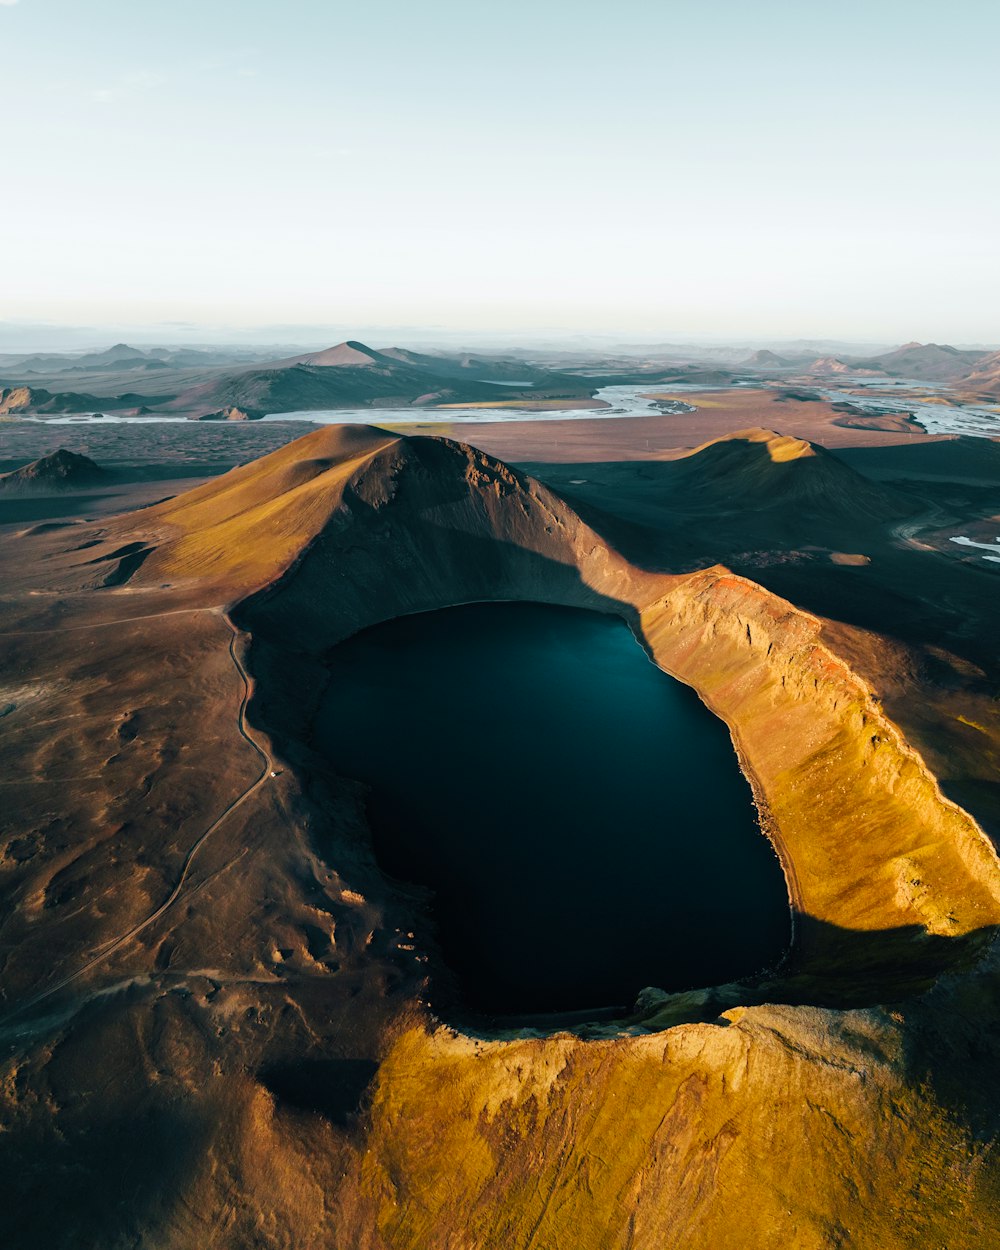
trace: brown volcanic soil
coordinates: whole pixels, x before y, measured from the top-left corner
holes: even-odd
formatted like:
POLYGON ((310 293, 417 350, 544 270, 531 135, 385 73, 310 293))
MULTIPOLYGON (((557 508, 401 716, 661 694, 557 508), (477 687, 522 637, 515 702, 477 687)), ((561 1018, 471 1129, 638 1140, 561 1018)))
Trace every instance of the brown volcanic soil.
MULTIPOLYGON (((862 432, 843 431, 837 459, 807 444, 793 422, 769 421, 790 438, 755 429, 689 455, 637 455, 627 421, 604 422, 605 456, 586 457, 594 432, 578 431, 564 457, 554 425, 497 429, 535 463, 533 477, 459 444, 358 427, 327 427, 182 496, 118 519, 25 533, 0 545, 0 723, 5 761, 0 1108, 0 1223, 7 1245, 446 1247, 984 1246, 1000 1237, 995 1164, 998 967, 990 945, 1000 916, 1000 870, 975 821, 1000 833, 993 572, 924 544, 924 527, 979 516, 993 469, 959 442, 864 445, 862 432), (661 665, 692 684, 729 725, 787 874, 797 917, 793 958, 773 981, 683 995, 648 993, 625 1024, 489 1034, 442 1024, 425 1003, 437 958, 420 898, 384 879, 373 861, 357 789, 338 780, 311 750, 308 731, 328 645, 371 621, 469 598, 516 597, 592 606, 624 615, 661 665), (864 567, 834 562, 836 552, 869 556, 864 567), (950 480, 979 464, 975 482, 950 480)), ((779 408, 820 424, 824 414, 794 400, 779 408)), ((713 437, 711 409, 693 446, 713 437)))

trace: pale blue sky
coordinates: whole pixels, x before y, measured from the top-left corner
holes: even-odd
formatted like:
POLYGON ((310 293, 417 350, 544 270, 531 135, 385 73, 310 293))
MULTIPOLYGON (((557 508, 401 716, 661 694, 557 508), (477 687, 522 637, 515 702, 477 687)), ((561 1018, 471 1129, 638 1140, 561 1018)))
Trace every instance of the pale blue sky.
POLYGON ((537 0, 356 3, 246 0, 0 0, 0 152, 0 317, 83 322, 189 320, 240 325, 282 322, 406 323, 503 330, 549 327, 640 335, 746 335, 990 341, 1000 338, 996 291, 1000 290, 1000 6, 990 0, 819 3, 788 0, 620 0, 615 4, 537 0))

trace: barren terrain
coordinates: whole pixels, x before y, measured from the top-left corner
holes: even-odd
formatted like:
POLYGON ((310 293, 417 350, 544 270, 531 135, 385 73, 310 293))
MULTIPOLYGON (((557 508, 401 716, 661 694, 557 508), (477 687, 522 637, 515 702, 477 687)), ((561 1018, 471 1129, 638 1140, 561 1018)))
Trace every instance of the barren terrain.
POLYGON ((1000 474, 995 442, 845 427, 831 404, 766 390, 699 394, 696 412, 635 419, 482 424, 449 433, 332 425, 291 441, 303 426, 4 427, 5 471, 66 446, 97 461, 109 482, 0 495, 0 725, 6 769, 0 889, 2 1233, 8 1246, 525 1247, 982 1247, 1000 1238, 996 1157, 1000 905, 996 597, 1000 566, 951 538, 990 532, 1000 474), (357 785, 334 775, 310 734, 330 646, 380 619, 476 599, 526 599, 618 613, 660 666, 689 684, 727 725, 786 876, 796 935, 787 963, 768 979, 668 995, 651 986, 621 1020, 537 1020, 532 1028, 470 1017, 449 992, 425 898, 378 871, 357 785))

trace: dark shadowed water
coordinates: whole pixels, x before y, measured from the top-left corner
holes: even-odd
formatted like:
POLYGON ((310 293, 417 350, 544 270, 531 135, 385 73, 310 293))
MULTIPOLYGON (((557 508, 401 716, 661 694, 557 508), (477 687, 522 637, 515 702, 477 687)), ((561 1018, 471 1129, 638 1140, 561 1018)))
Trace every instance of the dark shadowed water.
POLYGON ((560 1011, 630 1004, 643 985, 677 989, 711 985, 752 974, 777 961, 789 942, 789 910, 783 874, 758 820, 725 725, 686 687, 653 666, 622 620, 592 612, 524 603, 470 605, 398 619, 362 632, 330 653, 331 680, 317 723, 317 740, 340 773, 370 783, 368 807, 378 861, 389 875, 434 889, 434 917, 444 958, 457 975, 464 1005, 493 1014, 560 1011))

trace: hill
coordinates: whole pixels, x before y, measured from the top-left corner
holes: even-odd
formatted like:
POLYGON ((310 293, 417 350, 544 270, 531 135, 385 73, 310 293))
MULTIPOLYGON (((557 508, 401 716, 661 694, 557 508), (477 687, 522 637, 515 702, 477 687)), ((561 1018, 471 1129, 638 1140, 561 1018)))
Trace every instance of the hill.
POLYGON ((479 393, 467 395, 446 384, 436 390, 426 375, 376 366, 312 366, 298 364, 287 367, 247 370, 217 378, 185 390, 164 406, 167 410, 199 415, 234 408, 265 413, 377 406, 404 406, 448 398, 477 398, 479 393))
POLYGON ((383 355, 443 377, 461 378, 503 383, 508 385, 527 384, 537 381, 550 383, 564 375, 539 368, 514 358, 502 357, 491 357, 466 353, 456 356, 420 353, 406 349, 394 347, 383 350, 383 355))
MULTIPOLYGON (((393 569, 405 580, 413 568, 425 566, 430 551, 439 575, 452 564, 479 597, 495 597, 504 584, 506 562, 517 566, 519 576, 529 576, 543 600, 561 580, 577 581, 571 556, 579 523, 569 518, 555 528, 552 516, 566 509, 545 487, 468 445, 437 437, 406 437, 368 425, 323 426, 272 453, 141 513, 141 535, 151 552, 134 580, 156 586, 166 580, 176 584, 194 579, 224 587, 227 596, 252 593, 292 573, 295 608, 287 627, 298 634, 304 622, 325 611, 332 591, 342 612, 350 596, 398 595, 393 569), (380 530, 390 516, 393 536, 378 567, 359 571, 356 585, 344 581, 345 564, 330 583, 327 550, 349 528, 380 530), (482 542, 509 515, 516 515, 519 542, 528 552, 492 553, 482 542), (453 537, 439 535, 427 517, 447 518, 453 537)), ((125 518, 121 537, 135 538, 136 518, 125 518)), ((414 611, 423 592, 419 585, 407 593, 414 611)))
POLYGON ((11 472, 0 474, 0 490, 23 490, 70 489, 89 486, 105 481, 109 475, 98 464, 86 456, 74 453, 63 448, 11 472))
POLYGON ((110 365, 120 365, 141 362, 149 359, 147 353, 123 343, 119 343, 102 352, 88 354, 76 362, 77 366, 94 367, 100 367, 110 365))
POLYGON ((391 365, 391 361, 381 353, 376 351, 357 341, 349 340, 323 350, 277 361, 273 367, 281 368, 302 365, 320 367, 345 367, 366 368, 391 365))
MULTIPOLYGON (((228 597, 264 585, 295 566, 297 612, 305 619, 321 608, 329 595, 317 580, 315 605, 305 602, 306 568, 325 563, 311 549, 321 536, 375 514, 410 517, 407 524, 433 546, 438 540, 416 517, 455 512, 447 492, 468 474, 485 484, 496 483, 458 528, 474 534, 497 506, 509 510, 511 496, 524 501, 519 540, 566 563, 565 543, 575 541, 564 523, 553 536, 547 529, 565 498, 585 523, 605 534, 604 520, 586 488, 548 487, 464 445, 443 438, 403 437, 370 425, 324 426, 284 447, 185 494, 148 509, 142 514, 144 535, 154 549, 137 578, 155 584, 198 578, 222 582, 228 597)), ((755 428, 706 443, 680 459, 644 465, 641 482, 628 481, 632 507, 619 510, 647 530, 651 524, 667 524, 675 536, 685 535, 684 548, 716 560, 746 544, 748 521, 780 543, 791 534, 796 541, 864 549, 874 528, 913 513, 915 504, 907 495, 869 480, 830 452, 806 441, 755 428)), ((491 577, 503 579, 489 561, 480 568, 472 554, 465 577, 484 582, 476 590, 487 597, 491 577)), ((394 541, 385 569, 398 560, 422 563, 424 557, 394 541)), ((371 570, 362 577, 373 594, 386 573, 371 570)), ((628 557, 641 560, 649 554, 638 548, 628 557)), ((338 577, 338 594, 347 590, 338 577)))
POLYGON ((140 396, 113 399, 99 398, 91 394, 74 392, 51 392, 45 389, 25 386, 0 388, 0 415, 39 413, 85 412, 108 407, 128 407, 140 396))
POLYGON ((358 341, 349 340, 326 349, 274 362, 272 367, 307 366, 395 370, 404 369, 430 375, 440 383, 441 379, 459 380, 466 383, 492 382, 510 386, 530 386, 537 384, 580 383, 578 379, 531 365, 512 357, 496 357, 467 353, 427 353, 399 347, 374 349, 358 341))
POLYGON ((497 358, 472 354, 425 353, 398 347, 374 349, 356 340, 348 340, 329 348, 273 362, 269 367, 282 368, 300 365, 313 367, 397 370, 401 368, 431 375, 437 379, 460 379, 466 382, 496 381, 511 384, 531 385, 534 380, 551 381, 556 375, 512 358, 497 358))
POLYGON ((812 374, 852 374, 865 371, 837 357, 828 356, 816 359, 805 367, 805 372, 812 374))
POLYGON ((19 375, 28 372, 43 373, 63 372, 81 369, 128 368, 140 365, 151 358, 147 353, 123 343, 119 343, 104 351, 75 356, 58 353, 35 354, 15 360, 9 367, 19 375))
MULTIPOLYGON (((47 413, 129 409, 177 413, 197 419, 221 419, 233 409, 254 417, 280 412, 415 406, 439 403, 472 403, 519 399, 560 400, 589 398, 599 382, 590 376, 575 377, 536 368, 512 360, 473 356, 427 355, 395 347, 381 352, 353 339, 319 351, 261 363, 218 365, 219 353, 155 350, 146 354, 122 344, 91 357, 35 357, 29 363, 49 366, 36 385, 21 380, 0 391, 0 413, 47 413), (73 373, 87 373, 87 390, 60 389, 73 373)), ((27 370, 15 363, 7 366, 10 376, 23 379, 27 370)))
POLYGON ((143 576, 226 577, 232 586, 255 586, 289 568, 340 508, 350 479, 379 451, 399 441, 393 434, 370 426, 324 426, 278 450, 166 502, 145 510, 143 526, 166 527, 165 536, 143 570, 143 576))
POLYGON ((741 363, 742 367, 762 369, 787 368, 799 362, 795 360, 783 357, 768 349, 761 349, 754 352, 741 363))
POLYGON ((976 363, 972 371, 962 380, 961 385, 979 394, 993 398, 1000 398, 1000 350, 981 357, 976 363))
POLYGON ((755 512, 786 511, 799 524, 804 509, 830 518, 888 520, 910 513, 914 507, 909 500, 874 484, 825 449, 814 443, 755 427, 704 444, 669 466, 672 493, 678 504, 716 512, 721 508, 752 508, 755 512))
MULTIPOLYGON (((164 407, 198 417, 234 407, 265 413, 368 407, 409 406, 435 403, 493 401, 499 397, 494 383, 477 375, 477 367, 397 349, 381 352, 356 341, 347 341, 327 349, 235 373, 227 373, 182 391, 164 407)), ((532 395, 537 397, 536 383, 543 381, 558 387, 570 397, 590 396, 593 386, 590 379, 577 379, 536 371, 525 380, 525 366, 516 366, 532 395)), ((513 385, 503 392, 502 398, 515 398, 520 392, 513 385)))
POLYGON ((855 361, 856 365, 862 369, 880 371, 894 377, 906 377, 921 381, 936 382, 953 382, 967 377, 986 353, 977 351, 965 351, 946 345, 911 342, 883 355, 855 361))
POLYGON ((203 422, 224 421, 235 422, 261 420, 266 414, 256 409, 242 408, 235 406, 229 406, 221 410, 189 417, 189 420, 203 422))

